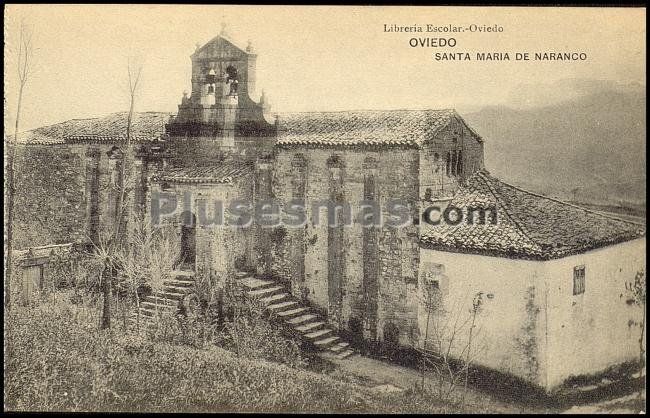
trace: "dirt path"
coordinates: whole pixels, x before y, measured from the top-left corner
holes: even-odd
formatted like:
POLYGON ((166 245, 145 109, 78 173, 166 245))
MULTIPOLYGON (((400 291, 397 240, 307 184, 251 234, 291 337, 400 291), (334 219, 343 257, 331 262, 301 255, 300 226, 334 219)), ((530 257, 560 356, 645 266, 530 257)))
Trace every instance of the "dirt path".
MULTIPOLYGON (((337 370, 331 373, 331 376, 349 380, 353 379, 358 383, 382 391, 397 391, 412 388, 421 383, 421 376, 416 370, 370 358, 357 355, 352 358, 340 360, 324 353, 323 358, 337 365, 337 370)), ((549 409, 499 400, 487 393, 470 388, 466 396, 466 406, 479 405, 481 410, 488 410, 494 413, 551 413, 556 411, 549 409)), ((459 387, 459 391, 464 390, 459 387)))
POLYGON ((646 394, 644 389, 642 392, 642 399, 640 399, 638 393, 629 395, 606 401, 590 404, 574 406, 562 412, 562 413, 573 414, 635 414, 644 409, 644 402, 646 394))

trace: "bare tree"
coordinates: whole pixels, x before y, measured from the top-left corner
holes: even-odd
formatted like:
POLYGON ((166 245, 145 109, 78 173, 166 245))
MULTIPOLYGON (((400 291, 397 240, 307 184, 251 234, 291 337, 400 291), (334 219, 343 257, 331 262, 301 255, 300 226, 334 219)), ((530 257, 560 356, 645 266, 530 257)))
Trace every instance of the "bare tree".
MULTIPOLYGON (((443 298, 439 288, 428 283, 421 299, 427 315, 424 339, 422 345, 418 350, 421 356, 421 389, 425 390, 426 372, 431 371, 435 379, 437 394, 440 398, 446 399, 454 394, 459 384, 463 384, 466 393, 469 376, 469 371, 473 362, 483 349, 480 344, 476 344, 475 339, 478 333, 476 329, 476 320, 481 311, 483 300, 481 291, 475 294, 468 312, 465 304, 459 300, 454 300, 447 304, 443 303, 443 298)), ((464 401, 465 393, 460 401, 464 401)))
POLYGON ((127 116, 126 137, 122 149, 122 155, 117 182, 118 191, 113 229, 107 248, 107 252, 105 268, 105 275, 103 279, 103 304, 101 328, 111 328, 111 308, 110 304, 113 282, 116 272, 116 267, 111 261, 117 259, 116 255, 126 244, 125 236, 128 207, 125 203, 126 199, 128 182, 126 176, 127 170, 131 169, 131 151, 134 110, 142 72, 142 64, 136 64, 129 58, 127 67, 128 78, 129 111, 127 116))
MULTIPOLYGON (((13 143, 9 143, 6 148, 9 152, 7 157, 6 180, 7 199, 6 212, 7 217, 6 222, 6 252, 4 300, 5 313, 11 308, 11 286, 12 266, 14 206, 15 190, 15 167, 16 149, 18 142, 18 137, 20 126, 20 119, 23 101, 23 96, 24 90, 32 70, 33 47, 32 40, 32 31, 23 19, 20 28, 20 33, 18 45, 17 67, 19 86, 19 91, 16 111, 15 128, 13 139, 13 143)), ((5 140, 9 142, 9 137, 5 140)))

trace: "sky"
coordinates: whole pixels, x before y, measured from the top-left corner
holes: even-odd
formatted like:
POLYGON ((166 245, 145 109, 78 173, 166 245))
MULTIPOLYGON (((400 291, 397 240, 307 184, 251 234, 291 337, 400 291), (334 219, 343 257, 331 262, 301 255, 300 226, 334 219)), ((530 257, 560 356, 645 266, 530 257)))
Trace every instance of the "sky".
POLYGON ((33 72, 25 88, 20 131, 75 118, 97 117, 128 109, 127 64, 130 56, 143 62, 142 84, 135 110, 176 112, 184 90, 190 90, 191 52, 219 34, 223 22, 232 38, 244 47, 250 40, 257 53, 257 91, 251 97, 257 101, 263 88, 274 112, 323 110, 433 108, 475 109, 487 105, 505 105, 521 85, 540 96, 559 80, 578 78, 645 84, 645 9, 623 8, 512 8, 357 6, 314 6, 58 5, 5 5, 5 125, 13 125, 18 92, 16 65, 16 48, 21 18, 32 28, 34 47, 33 72), (384 32, 384 25, 501 26, 503 32, 423 33, 384 32), (587 61, 565 62, 513 61, 515 52, 586 52, 587 61), (509 52, 511 61, 437 61, 432 58, 436 52, 509 52), (423 48, 409 46, 410 38, 455 38, 456 47, 423 48))

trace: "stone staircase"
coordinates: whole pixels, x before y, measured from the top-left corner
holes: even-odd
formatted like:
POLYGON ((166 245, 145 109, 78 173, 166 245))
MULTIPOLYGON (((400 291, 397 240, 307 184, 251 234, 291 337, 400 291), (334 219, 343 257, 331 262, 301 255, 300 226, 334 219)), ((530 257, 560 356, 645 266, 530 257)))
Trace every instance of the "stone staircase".
MULTIPOLYGON (((256 279, 252 274, 244 272, 236 272, 235 277, 236 281, 247 297, 259 299, 263 303, 270 314, 284 325, 290 328, 305 341, 328 356, 340 359, 345 359, 355 354, 347 342, 343 341, 319 314, 295 298, 281 285, 273 281, 256 279)), ((154 319, 157 314, 176 313, 183 298, 192 291, 194 284, 194 272, 190 271, 176 270, 174 274, 175 279, 164 282, 162 289, 147 296, 140 301, 140 330, 145 330, 155 326, 154 319)), ((137 312, 133 312, 129 319, 129 329, 136 330, 137 326, 137 312)))
MULTIPOLYGON (((178 309, 180 301, 191 291, 194 285, 194 271, 177 270, 173 272, 174 279, 164 282, 162 289, 147 296, 140 301, 140 329, 142 330, 154 326, 153 320, 157 314, 176 313, 178 309)), ((135 330, 137 321, 137 312, 133 312, 129 319, 129 328, 135 330)))
POLYGON ((326 321, 317 313, 294 297, 281 285, 274 281, 257 279, 249 273, 239 271, 236 275, 236 282, 244 291, 248 297, 259 299, 270 313, 286 326, 292 329, 313 347, 339 359, 347 358, 355 354, 347 342, 343 341, 334 330, 327 326, 326 321))

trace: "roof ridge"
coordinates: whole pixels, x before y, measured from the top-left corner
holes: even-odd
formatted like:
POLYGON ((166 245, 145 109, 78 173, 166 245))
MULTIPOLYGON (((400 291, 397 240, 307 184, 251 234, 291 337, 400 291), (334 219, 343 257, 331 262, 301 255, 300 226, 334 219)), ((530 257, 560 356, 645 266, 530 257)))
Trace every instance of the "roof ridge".
POLYGON ((480 142, 484 142, 485 140, 482 136, 475 131, 460 114, 456 109, 452 109, 456 117, 467 127, 471 134, 473 134, 480 142))
POLYGON ((272 112, 277 115, 300 114, 329 113, 336 113, 359 112, 406 112, 429 111, 436 111, 440 112, 445 111, 453 112, 457 114, 456 110, 453 108, 443 108, 437 109, 429 108, 415 109, 403 108, 398 109, 355 109, 333 110, 319 110, 305 111, 283 112, 272 112))
MULTIPOLYGON (((60 125, 71 122, 80 121, 94 121, 99 120, 113 116, 113 115, 128 114, 128 111, 119 111, 115 112, 112 112, 102 116, 98 116, 67 119, 59 122, 52 123, 34 128, 26 130, 20 131, 18 135, 23 134, 34 132, 41 129, 44 129, 60 125)), ((169 115, 173 115, 173 112, 159 111, 134 111, 134 115, 149 114, 169 115)))
POLYGON ((192 56, 204 49, 210 44, 218 40, 218 39, 222 39, 227 42, 228 42, 237 49, 246 54, 251 55, 257 55, 253 52, 247 51, 247 49, 242 47, 239 43, 239 41, 234 39, 231 34, 224 33, 220 33, 213 37, 207 42, 192 53, 192 56))
POLYGON ((478 178, 480 178, 494 197, 498 205, 502 207, 507 216, 529 241, 540 249, 541 245, 533 238, 527 228, 525 228, 522 224, 507 208, 500 200, 490 181, 492 177, 487 174, 484 170, 480 170, 476 172, 478 178))
POLYGON ((497 179, 498 181, 507 186, 517 190, 524 193, 537 197, 545 199, 568 206, 576 208, 584 211, 590 213, 601 216, 606 218, 639 226, 646 226, 642 223, 624 219, 608 214, 590 209, 574 204, 558 199, 547 196, 533 192, 511 184, 501 180, 497 179))

